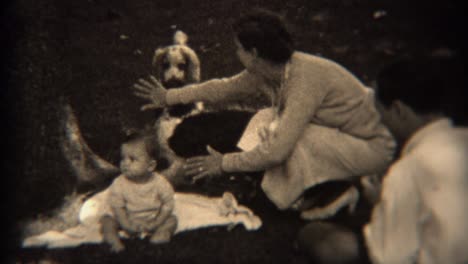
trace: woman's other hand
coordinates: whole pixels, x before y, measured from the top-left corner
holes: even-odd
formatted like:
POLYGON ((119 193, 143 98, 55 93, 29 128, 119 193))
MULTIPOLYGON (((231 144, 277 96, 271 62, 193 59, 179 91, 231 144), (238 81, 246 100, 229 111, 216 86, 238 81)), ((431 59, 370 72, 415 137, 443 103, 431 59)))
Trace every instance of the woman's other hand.
POLYGON ((140 109, 143 111, 153 109, 157 109, 166 107, 167 103, 166 102, 166 95, 167 91, 159 81, 153 76, 149 76, 149 81, 143 79, 139 79, 137 83, 133 85, 134 95, 147 100, 151 103, 143 105, 140 109))
POLYGON ((196 182, 200 179, 207 177, 214 177, 219 176, 223 174, 222 167, 222 161, 223 155, 209 146, 207 146, 207 150, 210 155, 204 156, 200 156, 187 159, 186 163, 184 167, 186 176, 192 176, 192 182, 196 182))

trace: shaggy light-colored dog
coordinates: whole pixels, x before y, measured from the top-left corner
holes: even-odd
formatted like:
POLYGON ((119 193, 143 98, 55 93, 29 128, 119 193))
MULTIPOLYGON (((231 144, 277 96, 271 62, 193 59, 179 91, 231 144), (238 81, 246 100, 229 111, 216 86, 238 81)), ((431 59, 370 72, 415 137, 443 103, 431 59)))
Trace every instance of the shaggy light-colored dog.
POLYGON ((156 49, 153 56, 152 65, 155 69, 155 73, 158 78, 166 88, 176 88, 191 83, 195 83, 200 81, 200 62, 198 57, 194 50, 191 49, 187 44, 188 38, 186 34, 180 30, 175 33, 173 38, 174 44, 166 47, 156 49))
MULTIPOLYGON (((156 77, 166 89, 176 89, 192 83, 196 83, 200 81, 200 61, 195 51, 187 45, 188 37, 184 32, 179 30, 175 32, 173 39, 173 45, 168 46, 156 49, 152 60, 152 65, 154 69, 154 73, 156 77)), ((184 105, 172 107, 167 112, 172 116, 181 117, 192 112, 194 109, 199 111, 203 109, 203 105, 201 102, 194 105, 184 105)))

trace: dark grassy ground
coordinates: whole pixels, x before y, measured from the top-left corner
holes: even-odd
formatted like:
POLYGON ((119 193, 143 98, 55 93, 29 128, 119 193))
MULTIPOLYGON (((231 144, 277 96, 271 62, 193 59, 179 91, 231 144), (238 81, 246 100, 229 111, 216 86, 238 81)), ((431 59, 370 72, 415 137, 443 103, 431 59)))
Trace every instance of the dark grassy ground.
MULTIPOLYGON (((189 43, 199 55, 202 63, 202 79, 225 76, 236 73, 242 68, 235 55, 228 24, 240 14, 253 7, 265 7, 281 13, 287 18, 294 33, 298 49, 327 57, 342 63, 367 84, 371 83, 382 66, 405 54, 428 54, 438 49, 449 49, 461 56, 464 51, 462 20, 463 9, 453 1, 359 0, 292 0, 288 1, 180 0, 163 1, 159 0, 68 0, 20 0, 7 3, 2 10, 3 60, 2 112, 6 115, 2 124, 6 135, 2 143, 7 154, 3 160, 4 178, 8 178, 4 199, 9 213, 4 216, 12 227, 21 220, 49 211, 59 205, 63 196, 72 191, 75 183, 58 146, 60 102, 69 102, 75 110, 84 136, 94 150, 108 161, 116 162, 123 129, 142 125, 154 119, 151 113, 141 113, 138 109, 142 101, 132 96, 129 87, 139 78, 149 75, 152 53, 156 47, 171 44, 174 29, 181 29, 189 35, 189 43)), ((69 250, 17 250, 17 234, 13 228, 8 228, 9 255, 21 263, 46 258, 63 263, 125 263, 130 262, 193 263, 306 263, 306 258, 293 249, 294 239, 298 230, 304 223, 293 213, 278 212, 266 199, 258 187, 258 180, 247 180, 243 176, 233 181, 201 186, 200 192, 219 194, 225 189, 233 190, 241 202, 251 207, 264 220, 264 226, 257 232, 247 232, 240 227, 228 232, 222 227, 177 235, 170 244, 158 247, 149 246, 144 242, 130 241, 127 252, 115 257, 103 246, 86 246, 69 250)))

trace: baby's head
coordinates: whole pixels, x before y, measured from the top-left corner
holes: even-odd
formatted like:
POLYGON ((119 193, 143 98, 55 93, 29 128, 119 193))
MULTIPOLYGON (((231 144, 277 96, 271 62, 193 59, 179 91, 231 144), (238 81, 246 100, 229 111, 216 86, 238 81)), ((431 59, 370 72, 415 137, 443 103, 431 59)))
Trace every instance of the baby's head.
POLYGON ((155 169, 156 169, 159 152, 158 146, 155 137, 143 132, 136 132, 129 135, 123 143, 121 147, 121 157, 120 168, 123 175, 131 180, 142 180, 150 176, 155 169))

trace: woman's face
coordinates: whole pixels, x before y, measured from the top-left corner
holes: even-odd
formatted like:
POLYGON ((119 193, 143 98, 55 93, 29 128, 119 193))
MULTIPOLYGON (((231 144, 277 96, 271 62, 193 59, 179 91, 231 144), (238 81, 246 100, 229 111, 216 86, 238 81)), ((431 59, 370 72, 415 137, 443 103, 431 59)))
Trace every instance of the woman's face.
POLYGON ((254 53, 250 51, 245 50, 242 45, 236 37, 234 40, 237 50, 236 48, 236 53, 240 61, 244 66, 247 70, 251 70, 253 68, 253 64, 256 57, 254 53))
POLYGON ((382 104, 378 101, 376 101, 376 107, 381 115, 382 121, 387 127, 393 135, 399 144, 403 144, 411 135, 414 131, 415 124, 417 124, 417 119, 411 109, 399 100, 395 100, 391 105, 387 107, 382 104))

